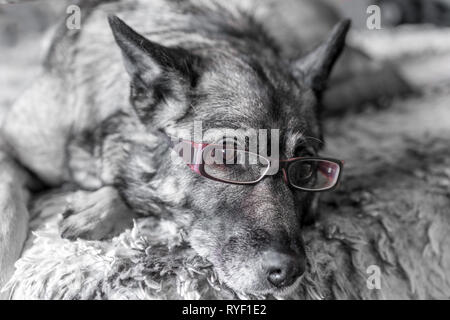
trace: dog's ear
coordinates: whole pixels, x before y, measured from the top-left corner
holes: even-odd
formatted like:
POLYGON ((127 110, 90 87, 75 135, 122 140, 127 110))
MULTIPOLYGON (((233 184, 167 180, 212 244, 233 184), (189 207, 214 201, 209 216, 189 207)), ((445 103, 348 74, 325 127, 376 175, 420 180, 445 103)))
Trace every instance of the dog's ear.
POLYGON ((188 88, 194 85, 198 75, 197 74, 194 66, 200 62, 198 58, 182 48, 174 47, 166 47, 147 39, 135 31, 116 16, 109 16, 108 19, 115 40, 121 50, 125 67, 131 78, 131 97, 139 117, 143 120, 144 117, 148 117, 151 110, 161 99, 167 95, 179 95, 184 93, 178 91, 188 88))
POLYGON ((294 75, 298 78, 298 80, 304 83, 318 94, 319 94, 325 89, 327 82, 329 76, 336 61, 342 52, 345 46, 345 39, 351 23, 350 20, 343 20, 336 25, 327 39, 316 48, 305 56, 293 62, 294 75))

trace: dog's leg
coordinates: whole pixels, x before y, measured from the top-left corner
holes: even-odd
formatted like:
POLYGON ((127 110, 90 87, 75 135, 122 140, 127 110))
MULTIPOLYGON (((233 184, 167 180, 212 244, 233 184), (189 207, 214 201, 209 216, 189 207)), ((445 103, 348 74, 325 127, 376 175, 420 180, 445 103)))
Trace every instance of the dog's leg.
POLYGON ((0 287, 2 287, 14 270, 14 263, 20 255, 27 234, 29 218, 27 208, 27 201, 29 194, 29 190, 35 188, 30 184, 35 181, 27 172, 32 172, 42 181, 50 185, 59 185, 63 179, 64 147, 69 129, 74 117, 69 108, 63 109, 62 106, 68 105, 66 100, 67 94, 61 80, 49 73, 44 73, 6 112, 0 124, 0 287))
POLYGON ((119 173, 121 164, 125 162, 128 155, 128 142, 125 137, 130 134, 126 131, 137 131, 137 126, 131 118, 120 112, 104 120, 98 127, 93 130, 88 130, 68 139, 66 147, 66 165, 71 181, 77 184, 82 190, 95 190, 107 185, 113 185, 115 179, 119 173))
MULTIPOLYGON (((27 172, 11 158, 2 146, 0 140, 0 291, 14 271, 14 263, 20 256, 25 241, 27 236, 29 215, 27 208, 27 202, 29 195, 27 184, 30 178, 27 172)), ((0 293, 0 299, 4 299, 8 298, 8 292, 0 293)))
POLYGON ((116 189, 110 186, 105 186, 96 191, 77 191, 68 198, 66 210, 63 214, 63 219, 60 223, 60 229, 62 237, 73 240, 80 238, 91 240, 98 240, 108 238, 118 234, 127 228, 132 227, 133 219, 137 217, 127 206, 122 200, 116 189))
POLYGON ((125 118, 120 114, 106 120, 95 130, 91 132, 86 132, 69 140, 67 147, 67 163, 71 178, 82 190, 76 192, 68 200, 68 204, 60 224, 60 229, 62 237, 73 240, 79 238, 94 240, 98 240, 114 236, 132 225, 133 218, 137 217, 124 202, 114 186, 114 181, 119 172, 119 164, 123 162, 127 155, 126 146, 121 130, 125 127, 125 118))

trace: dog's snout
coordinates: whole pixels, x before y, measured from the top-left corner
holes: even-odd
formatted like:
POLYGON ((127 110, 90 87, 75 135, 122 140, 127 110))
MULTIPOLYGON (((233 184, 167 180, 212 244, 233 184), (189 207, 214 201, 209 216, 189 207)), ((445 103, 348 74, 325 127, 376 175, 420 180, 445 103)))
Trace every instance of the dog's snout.
POLYGON ((285 287, 293 284, 305 271, 306 263, 304 255, 302 255, 291 253, 283 253, 274 251, 270 251, 265 253, 263 263, 263 267, 266 271, 268 281, 273 285, 278 288, 285 287))

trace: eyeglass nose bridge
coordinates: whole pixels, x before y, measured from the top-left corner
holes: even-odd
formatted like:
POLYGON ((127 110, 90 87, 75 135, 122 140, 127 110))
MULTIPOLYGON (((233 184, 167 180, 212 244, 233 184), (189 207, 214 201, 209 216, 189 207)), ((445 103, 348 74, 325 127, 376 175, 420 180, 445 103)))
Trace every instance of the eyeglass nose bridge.
MULTIPOLYGON (((278 160, 278 171, 273 176, 279 175, 278 174, 281 169, 283 180, 288 186, 290 185, 287 174, 286 167, 287 163, 286 161, 278 160)), ((268 171, 272 168, 273 160, 269 158, 269 166, 268 171)), ((265 174, 258 182, 268 176, 268 174, 265 174)))

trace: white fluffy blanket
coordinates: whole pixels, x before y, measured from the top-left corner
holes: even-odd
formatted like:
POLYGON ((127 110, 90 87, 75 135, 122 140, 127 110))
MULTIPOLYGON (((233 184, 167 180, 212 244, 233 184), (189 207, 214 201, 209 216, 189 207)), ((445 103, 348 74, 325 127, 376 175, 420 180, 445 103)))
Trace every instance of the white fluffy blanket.
MULTIPOLYGON (((338 191, 325 195, 318 222, 304 231, 309 260, 308 270, 297 292, 288 298, 319 299, 329 298, 346 299, 394 298, 401 299, 450 298, 450 146, 450 98, 448 93, 449 73, 446 79, 441 67, 430 68, 437 61, 450 58, 450 49, 437 43, 422 43, 422 50, 434 45, 439 51, 417 50, 412 54, 416 60, 404 59, 406 51, 400 40, 412 35, 407 29, 392 33, 373 37, 353 37, 363 45, 376 47, 380 58, 401 59, 408 78, 417 79, 425 73, 436 81, 425 86, 421 96, 394 102, 389 109, 367 111, 357 115, 349 115, 342 119, 330 119, 326 125, 328 140, 327 152, 346 161, 345 176, 338 191), (370 289, 367 285, 369 267, 374 265, 380 267, 381 289, 370 289), (390 37, 399 47, 390 46, 383 51, 381 45, 390 37)), ((219 281, 211 265, 195 254, 183 240, 183 233, 170 221, 158 221, 152 218, 138 219, 132 229, 109 241, 69 241, 60 238, 56 225, 64 206, 68 191, 57 190, 48 194, 37 196, 30 207, 35 217, 31 223, 31 233, 22 257, 16 264, 17 269, 7 288, 14 299, 218 299, 231 298, 258 298, 231 291, 219 281)), ((448 42, 448 31, 429 30, 426 39, 433 40, 437 37, 448 42)), ((408 42, 418 43, 419 38, 408 42)))

